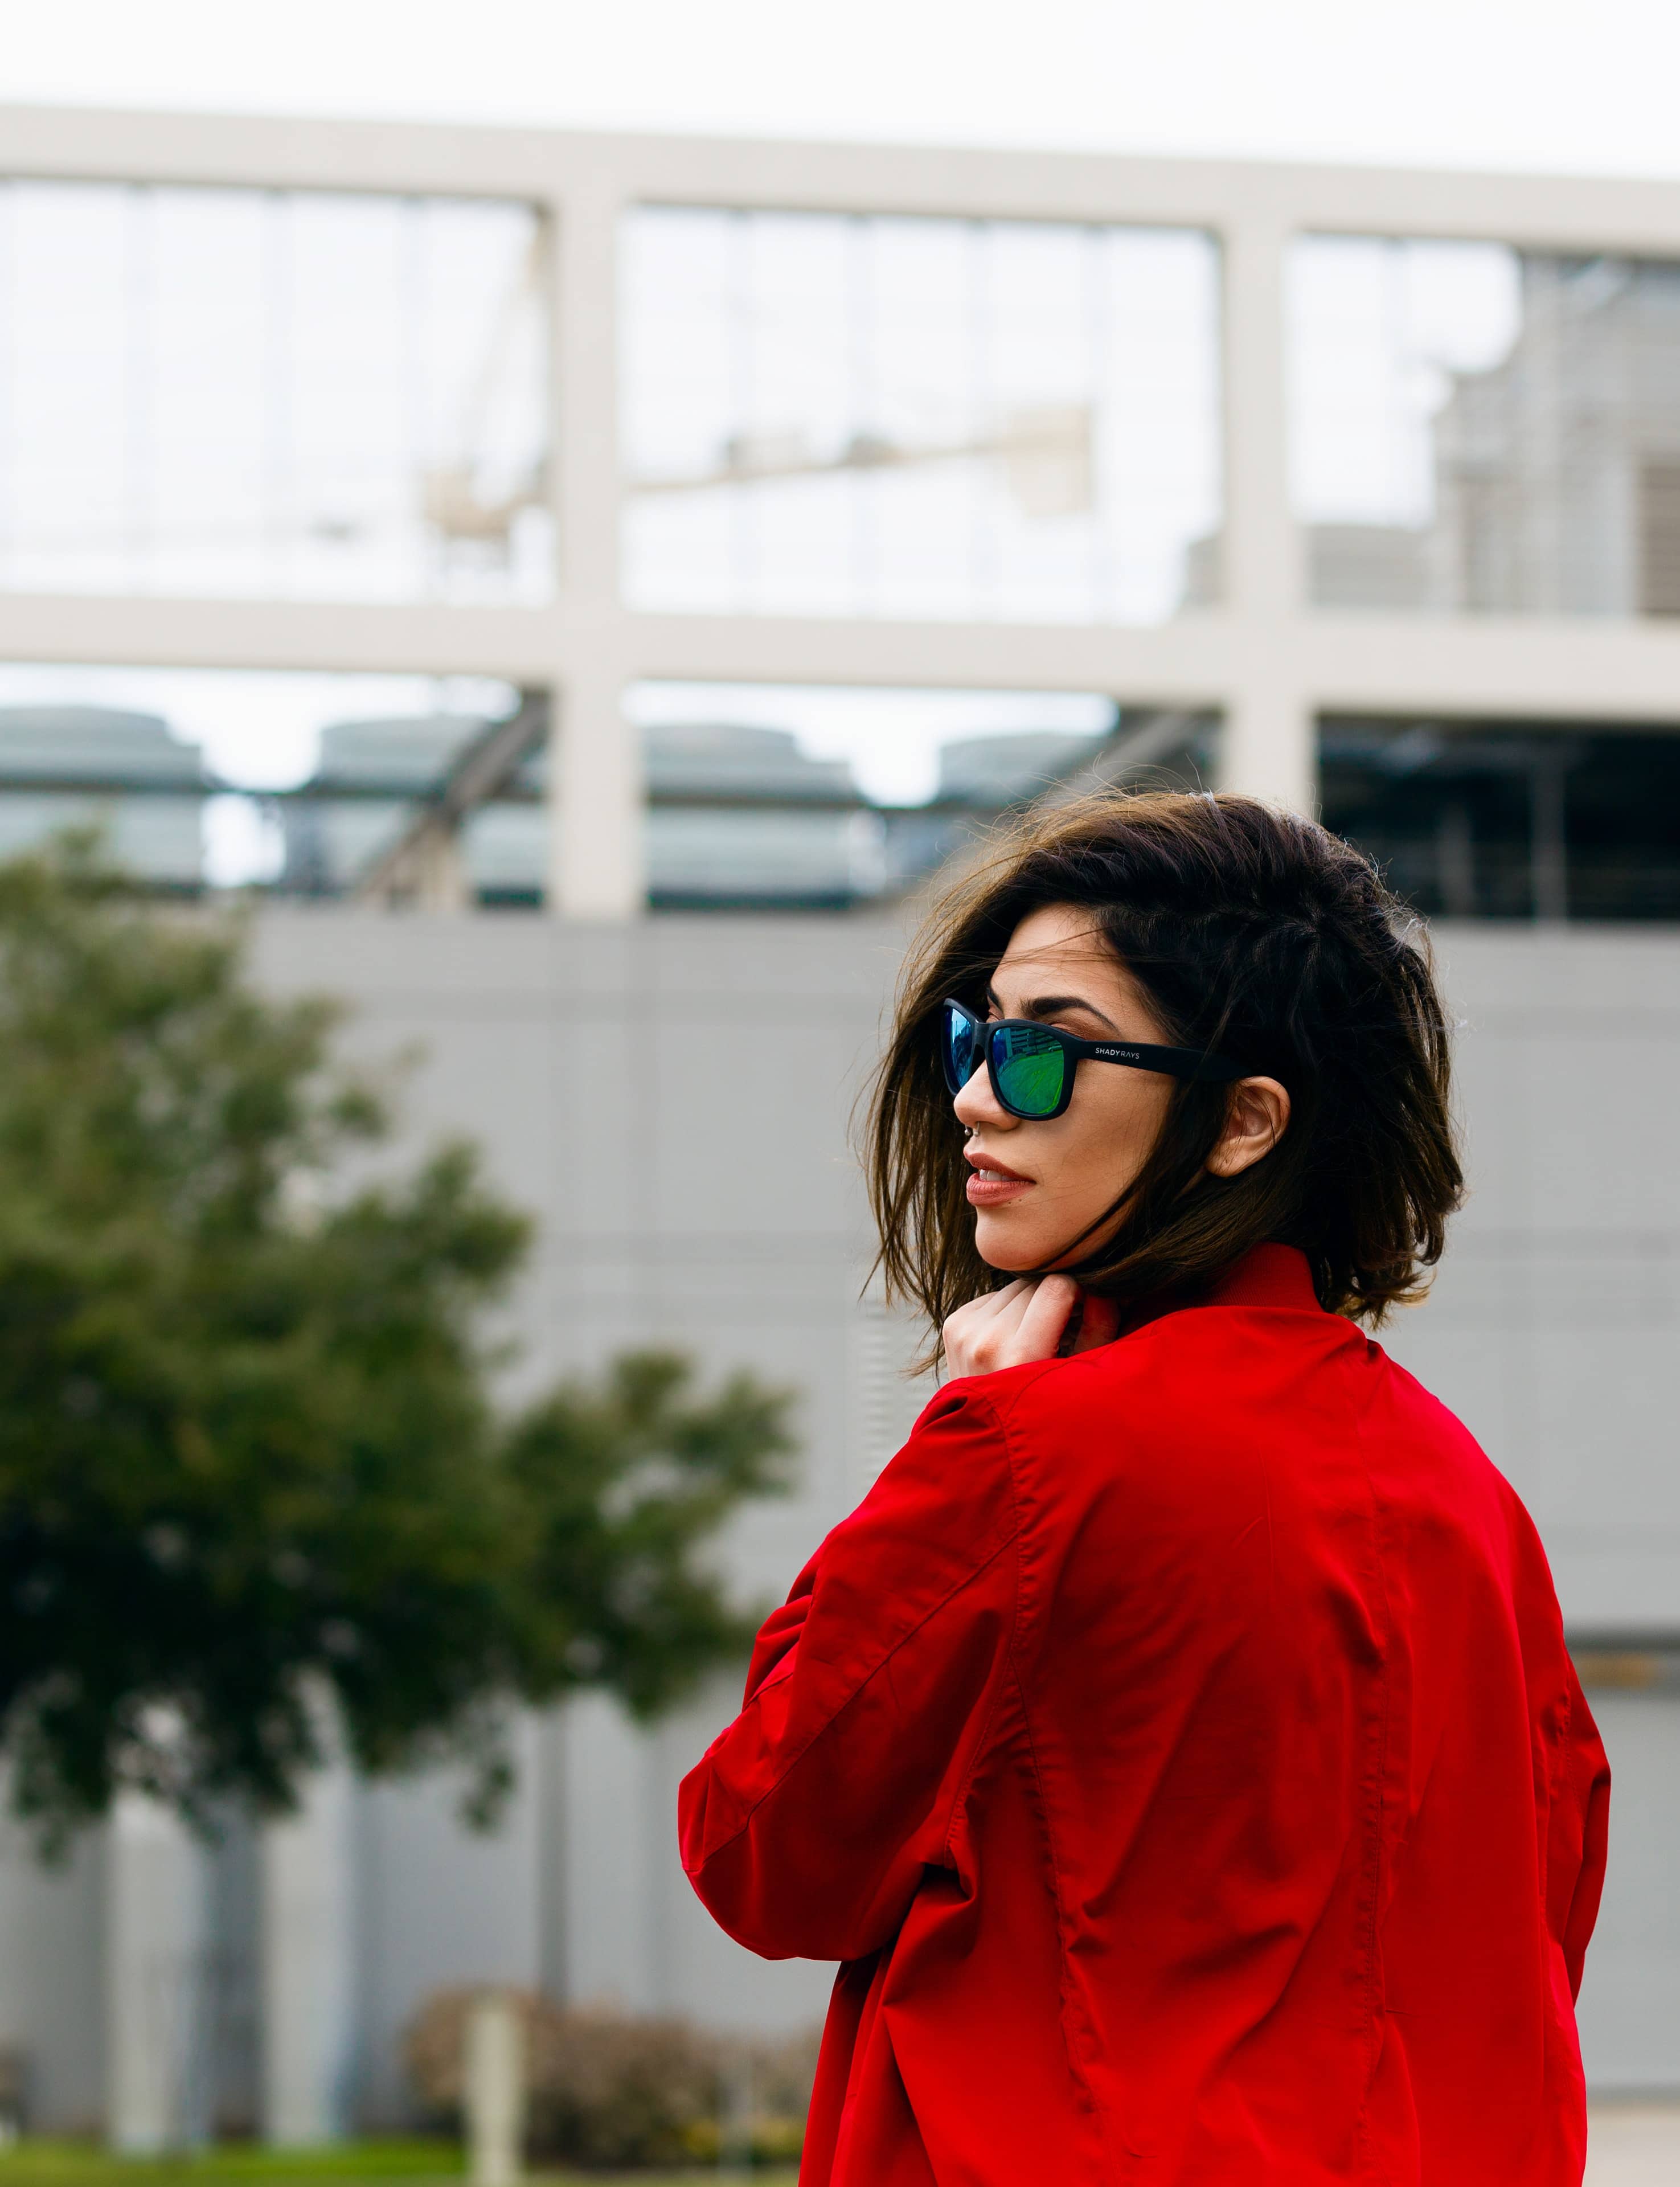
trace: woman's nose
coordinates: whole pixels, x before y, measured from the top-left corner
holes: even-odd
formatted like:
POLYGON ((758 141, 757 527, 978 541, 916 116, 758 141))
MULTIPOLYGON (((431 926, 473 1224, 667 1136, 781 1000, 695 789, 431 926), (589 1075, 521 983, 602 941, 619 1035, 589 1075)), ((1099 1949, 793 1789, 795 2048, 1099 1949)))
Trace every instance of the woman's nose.
POLYGON ((992 1089, 988 1071, 982 1065, 953 1098, 953 1108, 958 1119, 968 1128, 1007 1129, 1013 1127, 1017 1121, 1002 1108, 992 1089))

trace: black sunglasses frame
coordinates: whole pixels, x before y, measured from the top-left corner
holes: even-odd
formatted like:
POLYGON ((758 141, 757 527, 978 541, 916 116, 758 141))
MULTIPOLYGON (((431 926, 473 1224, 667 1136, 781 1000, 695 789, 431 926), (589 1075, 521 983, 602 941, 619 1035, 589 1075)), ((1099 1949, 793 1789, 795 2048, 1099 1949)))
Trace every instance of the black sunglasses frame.
MULTIPOLYGON (((1079 1063, 1088 1060, 1110 1063, 1189 1081, 1228 1084, 1245 1075, 1242 1066, 1221 1055, 1182 1047, 1087 1040, 1033 1020, 983 1020, 953 998, 947 998, 941 1010, 955 1013, 974 1030, 977 1059, 968 1076, 971 1078, 983 1058, 994 1097, 1005 1111, 1022 1121, 1052 1121, 1064 1114, 1070 1105, 1079 1063), (1061 1048, 1069 1062, 1058 1105, 1048 1111, 1022 1109, 1009 1100, 1001 1085, 992 1037, 1003 1030, 1025 1029, 1061 1048)), ((951 1042, 941 1033, 941 1062, 947 1085, 954 1098, 967 1081, 956 1082, 951 1062, 951 1042)))

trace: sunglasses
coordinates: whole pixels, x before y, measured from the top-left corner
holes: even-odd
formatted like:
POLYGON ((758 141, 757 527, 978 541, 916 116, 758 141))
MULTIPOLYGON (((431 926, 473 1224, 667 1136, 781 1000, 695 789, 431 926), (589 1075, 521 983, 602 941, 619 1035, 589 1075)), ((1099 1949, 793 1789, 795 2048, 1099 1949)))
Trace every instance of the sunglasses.
POLYGON ((1188 1080, 1227 1083, 1242 1076, 1242 1068, 1224 1057, 1188 1048, 1083 1039, 1054 1027, 1026 1020, 981 1020, 955 1000, 946 999, 941 1009, 941 1058, 946 1082, 952 1095, 958 1094, 984 1062, 996 1099, 1007 1112, 1020 1120, 1045 1121, 1061 1116, 1070 1105, 1077 1065, 1084 1060, 1105 1062, 1188 1080))

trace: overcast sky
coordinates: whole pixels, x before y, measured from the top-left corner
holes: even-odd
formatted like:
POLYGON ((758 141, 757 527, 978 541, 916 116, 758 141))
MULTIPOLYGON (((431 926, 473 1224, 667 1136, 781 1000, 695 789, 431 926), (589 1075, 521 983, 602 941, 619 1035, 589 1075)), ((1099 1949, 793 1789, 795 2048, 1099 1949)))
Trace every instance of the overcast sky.
POLYGON ((1672 0, 323 0, 259 7, 199 0, 0 0, 0 96, 12 100, 353 115, 1426 163, 1586 172, 1680 174, 1680 6, 1672 0))

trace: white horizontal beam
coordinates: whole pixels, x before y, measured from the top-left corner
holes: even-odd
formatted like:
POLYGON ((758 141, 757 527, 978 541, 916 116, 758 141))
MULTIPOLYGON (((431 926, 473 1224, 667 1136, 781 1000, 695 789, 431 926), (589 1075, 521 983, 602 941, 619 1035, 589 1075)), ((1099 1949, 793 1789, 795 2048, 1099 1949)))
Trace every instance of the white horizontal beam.
POLYGON ((553 678, 566 648, 555 609, 310 602, 0 592, 0 660, 106 665, 488 675, 522 683, 545 683, 553 678))
POLYGON ((1225 616, 1208 614, 1147 627, 1003 623, 937 623, 811 618, 634 615, 626 618, 628 655, 635 675, 654 678, 922 688, 1031 689, 1122 693, 1141 702, 1216 705, 1233 677, 1233 626, 1225 616))
POLYGON ((106 665, 488 675, 539 685, 615 658, 627 678, 1092 691, 1118 690, 1166 704, 1216 704, 1232 681, 1231 627, 1224 617, 1203 615, 1149 628, 912 622, 750 616, 652 616, 617 613, 597 599, 543 609, 0 593, 0 660, 106 665))
POLYGON ((857 146, 733 139, 632 137, 598 140, 633 199, 825 211, 1200 226, 1226 231, 1252 222, 1265 228, 1496 239, 1540 247, 1680 251, 1680 182, 1600 178, 885 145, 857 146))
POLYGON ((1638 178, 1562 177, 891 145, 852 145, 278 118, 0 106, 0 174, 233 186, 508 195, 554 201, 584 186, 633 200, 980 217, 1138 222, 1230 229, 1251 220, 1267 227, 1357 233, 1490 237, 1537 247, 1680 253, 1680 182, 1638 178))
POLYGON ((330 120, 0 105, 0 173, 38 178, 261 188, 335 189, 384 193, 544 197, 566 167, 563 149, 570 141, 553 132, 330 120))
POLYGON ((538 687, 600 673, 610 662, 627 679, 1104 693, 1132 704, 1224 706, 1256 685, 1292 691, 1317 710, 1680 724, 1680 621, 1313 613, 1274 618, 1206 611, 1147 627, 627 614, 577 601, 545 609, 0 594, 0 659, 43 663, 486 675, 538 687))
POLYGON ((1317 709, 1494 717, 1517 716, 1528 720, 1680 724, 1680 621, 1588 617, 1424 616, 1402 614, 1345 616, 1325 612, 1303 618, 1296 632, 1301 681, 1317 709))

